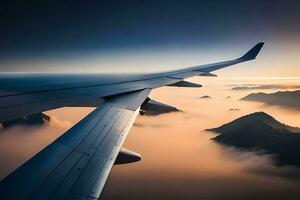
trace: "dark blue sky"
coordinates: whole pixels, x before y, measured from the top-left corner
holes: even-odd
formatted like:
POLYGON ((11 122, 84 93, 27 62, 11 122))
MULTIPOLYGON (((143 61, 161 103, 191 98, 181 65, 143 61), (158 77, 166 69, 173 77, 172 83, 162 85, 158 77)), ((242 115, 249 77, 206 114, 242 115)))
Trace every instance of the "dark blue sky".
POLYGON ((107 52, 111 53, 136 49, 182 48, 198 46, 207 47, 227 44, 233 41, 240 43, 244 40, 246 44, 270 38, 283 39, 287 37, 298 38, 300 31, 299 21, 300 17, 300 3, 296 1, 263 0, 241 1, 195 1, 189 0, 183 1, 100 1, 86 0, 78 1, 74 0, 64 1, 53 0, 49 1, 12 1, 8 3, 1 2, 0 11, 0 41, 0 66, 7 65, 16 66, 20 63, 25 62, 29 63, 37 60, 78 58, 79 55, 83 57, 93 52, 107 52))

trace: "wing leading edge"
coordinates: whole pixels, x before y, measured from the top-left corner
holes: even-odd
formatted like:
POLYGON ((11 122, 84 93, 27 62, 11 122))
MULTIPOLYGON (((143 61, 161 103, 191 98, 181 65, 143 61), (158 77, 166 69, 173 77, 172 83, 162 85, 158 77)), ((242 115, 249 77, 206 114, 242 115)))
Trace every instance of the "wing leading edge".
POLYGON ((243 56, 237 59, 205 65, 195 66, 183 69, 151 74, 129 75, 117 75, 85 74, 81 75, 77 74, 44 74, 0 73, 0 122, 11 120, 29 115, 36 114, 41 112, 66 106, 96 106, 103 103, 103 97, 107 97, 140 90, 147 88, 156 88, 168 85, 174 84, 192 76, 205 75, 213 71, 243 62, 255 59, 262 47, 264 43, 259 43, 243 56))

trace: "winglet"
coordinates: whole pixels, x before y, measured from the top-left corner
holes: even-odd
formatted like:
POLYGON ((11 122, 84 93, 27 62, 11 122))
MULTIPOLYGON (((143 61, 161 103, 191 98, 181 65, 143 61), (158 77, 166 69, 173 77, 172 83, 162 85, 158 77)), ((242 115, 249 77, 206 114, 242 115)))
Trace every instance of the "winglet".
POLYGON ((241 57, 238 59, 246 60, 250 60, 255 59, 258 54, 263 46, 264 44, 264 42, 259 42, 261 43, 256 44, 254 47, 241 57))

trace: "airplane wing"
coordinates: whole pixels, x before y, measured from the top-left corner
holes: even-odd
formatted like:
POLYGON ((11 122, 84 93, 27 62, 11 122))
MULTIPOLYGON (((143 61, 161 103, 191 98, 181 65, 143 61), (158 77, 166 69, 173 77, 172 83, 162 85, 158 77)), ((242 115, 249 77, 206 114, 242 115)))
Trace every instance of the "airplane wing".
POLYGON ((102 106, 97 108, 86 117, 51 144, 23 165, 1 182, 1 198, 10 199, 89 199, 98 199, 99 196, 124 140, 132 124, 138 113, 140 106, 147 97, 150 91, 148 88, 143 90, 134 92, 114 97, 106 101, 102 106))
POLYGON ((158 87, 166 86, 199 87, 199 85, 185 82, 185 78, 202 75, 206 76, 211 72, 228 66, 255 59, 264 43, 259 43, 243 56, 237 59, 206 65, 190 67, 185 69, 159 73, 142 75, 126 75, 118 76, 114 75, 44 74, 29 74, 17 73, 0 75, 0 121, 3 122, 52 109, 67 106, 93 106, 98 107, 60 137, 13 172, 0 182, 0 190, 1 198, 8 199, 98 199, 102 191, 111 169, 116 160, 125 139, 141 107, 145 103, 151 90, 158 87))

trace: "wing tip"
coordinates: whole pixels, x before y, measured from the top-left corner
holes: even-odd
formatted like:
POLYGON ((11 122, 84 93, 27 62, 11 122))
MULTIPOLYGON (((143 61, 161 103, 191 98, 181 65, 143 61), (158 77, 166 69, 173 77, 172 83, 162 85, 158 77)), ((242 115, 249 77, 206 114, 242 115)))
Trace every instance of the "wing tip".
POLYGON ((260 42, 258 43, 245 54, 241 57, 238 59, 247 60, 251 60, 255 59, 258 54, 262 48, 264 44, 264 42, 260 42))

